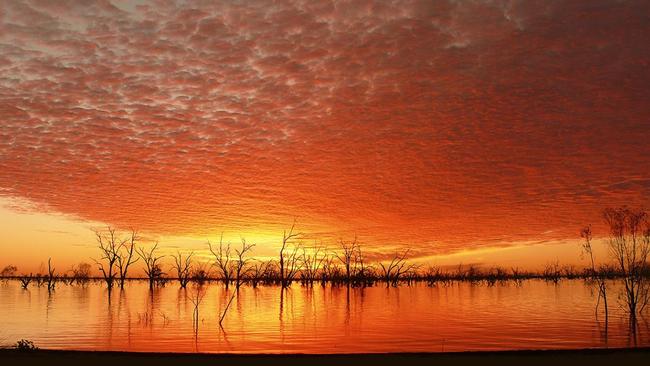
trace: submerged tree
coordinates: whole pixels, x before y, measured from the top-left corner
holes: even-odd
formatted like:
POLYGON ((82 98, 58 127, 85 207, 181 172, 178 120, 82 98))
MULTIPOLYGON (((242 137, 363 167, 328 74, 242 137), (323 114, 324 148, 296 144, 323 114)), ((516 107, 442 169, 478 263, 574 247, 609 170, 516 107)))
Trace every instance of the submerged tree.
POLYGON ((643 311, 650 299, 650 283, 647 278, 648 272, 648 256, 650 252, 650 227, 647 213, 643 210, 633 210, 626 207, 613 209, 609 208, 604 211, 604 218, 609 227, 609 237, 608 242, 610 253, 616 264, 617 269, 621 273, 624 285, 624 296, 633 329, 635 329, 638 314, 643 311))
POLYGON ((235 252, 237 258, 234 265, 235 269, 234 271, 235 275, 235 281, 236 289, 239 289, 241 285, 243 280, 250 269, 246 266, 251 259, 245 257, 246 253, 250 251, 256 244, 248 244, 245 239, 241 238, 242 244, 241 249, 236 249, 235 252))
POLYGON ((591 242, 592 240, 592 235, 591 226, 587 226, 581 230, 581 236, 585 241, 582 246, 584 254, 588 255, 590 260, 589 278, 595 283, 598 289, 598 300, 596 306, 596 315, 602 297, 605 313, 605 323, 607 326, 608 320, 608 312, 607 291, 604 272, 596 270, 595 261, 591 242))
POLYGON ((257 259, 253 259, 254 263, 249 267, 248 276, 250 280, 251 284, 253 288, 257 288, 259 282, 265 280, 271 270, 273 263, 269 261, 264 262, 257 259))
POLYGON ((189 282, 191 277, 191 269, 192 263, 191 259, 195 252, 191 252, 184 257, 182 255, 179 251, 176 256, 173 256, 175 263, 175 268, 177 272, 178 278, 179 283, 181 288, 185 288, 189 282))
POLYGON ((360 244, 357 244, 356 246, 355 265, 356 269, 357 267, 357 271, 356 278, 357 276, 357 281, 360 285, 365 286, 372 284, 372 272, 375 270, 370 266, 366 265, 360 244))
POLYGON ((221 278, 224 283, 226 288, 228 288, 233 276, 233 270, 231 254, 231 250, 230 243, 224 245, 223 240, 223 232, 220 238, 218 250, 215 250, 212 246, 211 242, 209 240, 208 243, 209 249, 215 258, 215 265, 220 274, 221 278))
POLYGON ((210 268, 209 263, 199 261, 195 263, 193 270, 191 272, 191 279, 195 281, 197 284, 202 285, 210 279, 210 268))
POLYGON ((19 279, 21 283, 21 287, 26 290, 31 282, 33 278, 33 276, 31 273, 28 275, 24 275, 20 277, 19 278, 19 279))
POLYGON ((401 276, 406 273, 415 270, 418 266, 414 264, 409 264, 407 261, 407 256, 410 250, 411 249, 407 249, 400 254, 395 254, 391 262, 386 265, 380 262, 379 264, 382 273, 382 277, 388 286, 389 285, 397 286, 399 282, 401 276))
POLYGON ((144 247, 136 249, 137 252, 144 262, 145 263, 145 267, 144 271, 147 276, 149 281, 149 286, 152 290, 157 281, 161 280, 164 274, 161 266, 159 262, 164 256, 157 255, 156 251, 158 247, 158 242, 156 242, 148 252, 144 247))
POLYGON ((50 292, 54 290, 56 281, 55 269, 53 266, 52 268, 51 259, 50 257, 48 260, 48 274, 46 278, 47 286, 49 292, 50 290, 50 292))
POLYGON ((318 275, 318 271, 322 269, 322 265, 325 260, 327 256, 326 250, 319 246, 315 244, 309 253, 306 248, 302 247, 302 263, 303 261, 302 278, 307 285, 312 286, 318 275))
POLYGON ((283 238, 279 256, 279 274, 282 288, 287 288, 295 278, 301 268, 301 264, 300 257, 298 253, 300 245, 295 245, 291 251, 288 247, 293 239, 300 237, 301 233, 294 233, 295 223, 295 219, 288 233, 285 229, 283 233, 283 238))
POLYGON ((118 261, 119 254, 119 250, 124 242, 119 239, 115 229, 109 226, 105 232, 98 230, 95 231, 96 237, 101 254, 100 259, 93 259, 97 265, 107 285, 108 290, 111 291, 117 274, 116 262, 118 261))
POLYGON ((340 239, 341 253, 337 253, 336 255, 339 260, 344 267, 345 273, 346 282, 349 286, 351 279, 357 263, 356 253, 357 255, 357 239, 355 235, 354 240, 350 242, 346 242, 340 239))
POLYGON ((119 279, 120 288, 124 289, 124 284, 127 277, 128 270, 130 266, 138 261, 139 259, 134 257, 134 252, 136 248, 137 241, 141 240, 138 234, 138 232, 132 228, 130 238, 127 240, 123 240, 121 244, 118 249, 117 264, 119 279))

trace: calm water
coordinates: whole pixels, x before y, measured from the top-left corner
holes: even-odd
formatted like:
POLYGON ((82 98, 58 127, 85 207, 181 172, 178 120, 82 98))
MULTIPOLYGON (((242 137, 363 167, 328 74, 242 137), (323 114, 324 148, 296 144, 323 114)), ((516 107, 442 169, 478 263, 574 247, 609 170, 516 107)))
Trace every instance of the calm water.
MULTIPOLYGON (((464 283, 433 287, 422 284, 395 288, 376 287, 361 289, 352 289, 315 286, 311 289, 296 285, 283 292, 278 287, 242 288, 223 321, 223 330, 218 324, 219 310, 224 308, 231 295, 219 284, 203 285, 204 298, 199 307, 198 332, 194 330, 192 297, 198 292, 195 288, 180 291, 172 281, 166 287, 150 292, 146 283, 135 281, 128 284, 124 291, 114 290, 109 301, 106 289, 99 283, 92 283, 84 287, 59 284, 51 295, 45 287, 23 290, 17 281, 0 282, 0 344, 9 345, 22 338, 33 340, 41 348, 99 350, 273 353, 292 352, 309 353, 396 352, 571 348, 634 346, 625 314, 616 299, 617 283, 610 283, 610 323, 605 337, 604 321, 598 322, 594 315, 595 297, 591 288, 576 280, 553 285, 540 281, 526 281, 520 286, 510 283, 491 287, 464 283)), ((636 337, 636 345, 650 345, 650 325, 642 318, 636 337)))

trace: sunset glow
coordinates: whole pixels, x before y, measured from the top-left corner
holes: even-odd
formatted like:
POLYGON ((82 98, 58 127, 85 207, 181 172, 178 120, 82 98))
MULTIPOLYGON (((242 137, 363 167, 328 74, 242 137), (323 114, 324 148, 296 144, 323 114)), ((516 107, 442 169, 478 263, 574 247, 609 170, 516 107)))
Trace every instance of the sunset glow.
POLYGON ((411 248, 412 259, 442 265, 465 263, 533 267, 552 261, 580 263, 579 228, 592 223, 596 237, 604 236, 602 209, 624 205, 648 207, 650 194, 650 104, 648 100, 650 45, 647 1, 523 1, 277 2, 193 2, 121 1, 69 2, 35 1, 0 1, 0 266, 11 264, 32 272, 51 255, 65 268, 96 255, 92 229, 109 225, 123 229, 138 228, 148 240, 158 240, 166 251, 207 249, 205 242, 223 235, 235 244, 243 237, 256 244, 254 255, 275 257, 283 233, 295 219, 306 246, 316 242, 335 249, 339 240, 357 236, 372 260, 384 260, 400 249, 411 248))

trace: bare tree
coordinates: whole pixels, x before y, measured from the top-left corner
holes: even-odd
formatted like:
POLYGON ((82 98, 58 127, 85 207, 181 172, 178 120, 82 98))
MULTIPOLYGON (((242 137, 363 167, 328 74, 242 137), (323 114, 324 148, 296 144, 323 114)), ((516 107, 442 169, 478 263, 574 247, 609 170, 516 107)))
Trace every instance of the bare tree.
POLYGON ((158 242, 156 242, 149 251, 146 251, 144 247, 137 248, 136 250, 138 254, 145 264, 145 268, 144 270, 149 280, 150 289, 153 289, 155 283, 163 277, 164 273, 161 266, 159 262, 164 256, 160 256, 156 254, 156 251, 158 246, 158 242))
POLYGON ((51 258, 48 258, 48 274, 46 279, 48 291, 50 291, 50 292, 54 290, 56 281, 55 268, 52 267, 51 262, 51 258))
MULTIPOLYGON (((370 280, 369 272, 373 269, 367 265, 366 267, 360 243, 356 245, 357 251, 355 257, 355 267, 358 268, 357 276, 362 285, 366 285, 370 280)), ((355 240, 356 243, 356 237, 355 240)))
POLYGON ((178 276, 178 280, 181 288, 186 288, 186 287, 190 280, 191 274, 191 266, 192 264, 191 259, 195 252, 191 252, 184 257, 181 254, 179 250, 176 256, 173 256, 175 263, 175 268, 177 272, 178 276))
POLYGON ((293 233, 296 221, 295 219, 289 231, 284 230, 283 235, 282 246, 280 251, 279 260, 279 272, 282 288, 287 288, 292 282, 299 271, 301 266, 300 259, 298 252, 300 245, 295 245, 293 249, 290 252, 288 246, 293 239, 300 237, 301 233, 293 233))
POLYGON ((224 283, 226 288, 228 288, 233 276, 233 267, 231 263, 231 252, 230 243, 223 245, 223 234, 222 232, 219 243, 218 251, 214 250, 210 241, 208 241, 209 251, 214 255, 215 259, 215 264, 219 272, 224 283))
POLYGON ((98 230, 95 231, 98 246, 101 252, 101 256, 99 260, 93 259, 97 265, 107 285, 109 291, 113 288, 113 284, 116 276, 116 265, 119 255, 119 249, 123 243, 117 236, 115 229, 109 226, 105 232, 98 230))
POLYGON ((590 264, 589 278, 596 283, 598 290, 598 299, 595 310, 597 315, 601 298, 602 298, 605 312, 605 324, 608 324, 608 314, 607 291, 605 279, 605 275, 601 271, 597 271, 591 242, 592 240, 592 233, 591 226, 587 226, 581 230, 581 236, 585 241, 582 246, 583 253, 589 256, 590 264))
POLYGON ((644 210, 633 210, 625 207, 615 209, 609 208, 604 211, 604 218, 610 229, 608 244, 611 255, 622 276, 624 284, 624 295, 632 326, 635 331, 637 315, 642 312, 650 299, 650 283, 647 278, 648 270, 648 256, 650 252, 650 227, 647 214, 644 210))
POLYGON ((191 273, 191 279, 200 285, 204 284, 206 282, 210 279, 210 267, 207 263, 198 261, 200 262, 196 262, 195 267, 191 273))
POLYGON ((417 265, 413 264, 408 264, 406 260, 410 249, 406 249, 405 251, 400 254, 396 254, 388 265, 384 265, 384 263, 379 263, 380 267, 382 271, 382 276, 385 281, 387 285, 391 284, 395 287, 399 282, 400 276, 417 268, 417 265))
POLYGON ((302 258, 303 264, 302 273, 304 282, 311 286, 316 279, 318 275, 319 270, 321 270, 323 262, 324 262, 327 256, 326 250, 323 248, 314 244, 314 248, 311 248, 311 253, 306 252, 308 251, 303 246, 302 253, 302 258))
POLYGON ((124 289, 124 284, 127 277, 127 273, 130 265, 135 263, 140 259, 134 257, 134 251, 135 251, 137 242, 141 239, 135 229, 132 229, 130 237, 128 240, 124 240, 118 249, 117 264, 118 269, 119 279, 120 288, 124 289))
POLYGON ((245 277, 249 269, 247 265, 251 258, 245 258, 246 253, 250 251, 256 244, 247 244, 245 238, 241 238, 242 244, 241 249, 235 249, 235 253, 237 257, 234 264, 235 268, 235 279, 236 289, 240 288, 242 281, 245 277))
POLYGON ((357 239, 355 235, 354 240, 348 243, 344 242, 341 238, 339 242, 343 253, 337 253, 336 255, 339 260, 345 269, 346 281, 349 285, 351 281, 351 277, 355 269, 354 266, 356 266, 357 243, 357 239))
POLYGON ((335 254, 331 254, 325 253, 324 259, 321 266, 321 285, 325 285, 327 281, 334 282, 338 278, 340 270, 336 264, 334 263, 337 258, 335 254))
POLYGON ((265 262, 258 260, 254 260, 255 263, 250 267, 249 276, 253 288, 257 287, 259 282, 265 278, 269 272, 272 265, 272 262, 269 261, 265 262))
POLYGON ((558 260, 554 262, 548 263, 546 264, 542 274, 544 280, 554 282, 555 284, 559 283, 559 282, 562 277, 561 267, 558 260))

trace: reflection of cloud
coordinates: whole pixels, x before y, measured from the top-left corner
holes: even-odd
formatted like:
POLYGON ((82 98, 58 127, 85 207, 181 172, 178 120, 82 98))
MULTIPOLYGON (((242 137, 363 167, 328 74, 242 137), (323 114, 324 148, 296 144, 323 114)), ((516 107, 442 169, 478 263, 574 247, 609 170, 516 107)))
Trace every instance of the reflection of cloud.
POLYGON ((408 245, 423 253, 547 236, 550 229, 559 237, 576 236, 576 227, 599 220, 596 213, 607 204, 647 203, 650 147, 646 137, 650 112, 647 105, 649 47, 644 38, 650 27, 645 20, 649 5, 640 1, 616 2, 603 0, 583 3, 496 1, 456 2, 299 2, 269 5, 261 2, 211 4, 198 7, 143 2, 139 5, 98 2, 2 2, 0 45, 0 195, 22 197, 44 207, 88 219, 160 233, 204 235, 225 230, 249 232, 279 230, 297 215, 304 231, 327 231, 332 240, 356 233, 369 244, 408 245))

